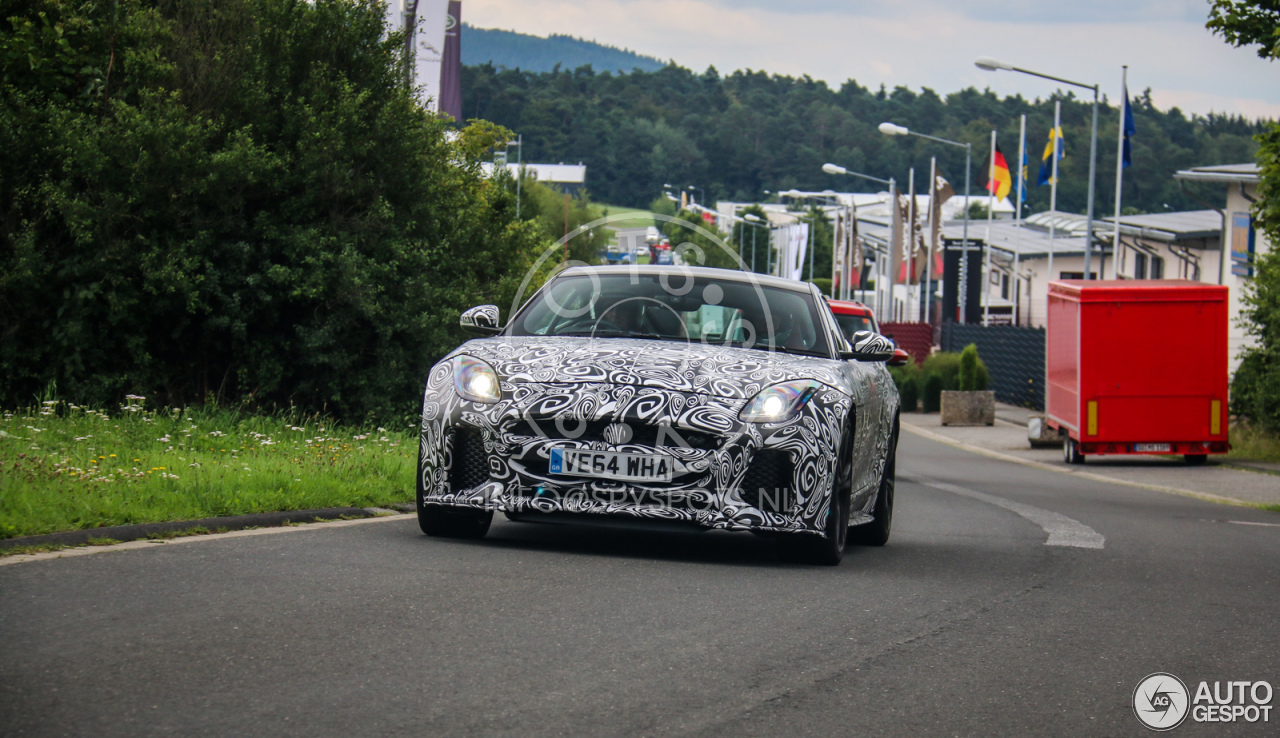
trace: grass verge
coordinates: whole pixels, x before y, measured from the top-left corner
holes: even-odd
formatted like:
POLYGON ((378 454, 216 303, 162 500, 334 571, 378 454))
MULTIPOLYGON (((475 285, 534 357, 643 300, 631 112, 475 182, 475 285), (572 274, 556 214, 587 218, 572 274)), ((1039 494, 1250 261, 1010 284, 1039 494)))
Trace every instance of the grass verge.
POLYGON ((53 399, 23 411, 5 412, 0 424, 0 538, 120 525, 330 507, 383 507, 412 500, 416 442, 412 434, 378 428, 342 427, 323 417, 291 414, 257 415, 221 408, 170 408, 153 411, 145 408, 144 399, 132 396, 114 414, 53 399))
POLYGON ((1229 436, 1232 449, 1225 457, 1229 459, 1252 460, 1270 462, 1280 462, 1280 438, 1269 435, 1258 427, 1245 423, 1236 423, 1229 428, 1229 436))

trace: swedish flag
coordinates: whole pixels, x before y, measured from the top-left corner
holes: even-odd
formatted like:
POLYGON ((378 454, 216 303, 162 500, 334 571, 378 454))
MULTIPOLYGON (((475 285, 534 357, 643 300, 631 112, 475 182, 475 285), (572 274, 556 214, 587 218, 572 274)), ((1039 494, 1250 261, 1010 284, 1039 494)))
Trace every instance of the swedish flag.
POLYGON ((1065 147, 1061 127, 1056 129, 1051 129, 1043 154, 1037 185, 1051 184, 1053 179, 1053 157, 1056 143, 1058 161, 1065 157, 1065 147))

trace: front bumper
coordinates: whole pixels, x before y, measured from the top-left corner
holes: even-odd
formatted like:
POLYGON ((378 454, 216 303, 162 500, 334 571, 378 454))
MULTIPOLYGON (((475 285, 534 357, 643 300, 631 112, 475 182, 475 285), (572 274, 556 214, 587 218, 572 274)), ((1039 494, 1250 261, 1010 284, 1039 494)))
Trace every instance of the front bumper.
POLYGON ((746 401, 635 386, 585 383, 505 384, 500 402, 480 405, 457 397, 447 363, 434 369, 424 397, 419 474, 420 503, 495 510, 513 514, 566 513, 581 516, 610 516, 666 522, 684 522, 708 529, 822 533, 850 402, 847 396, 824 385, 794 419, 778 424, 742 423, 737 417, 746 401), (549 473, 550 451, 556 447, 668 456, 675 471, 670 482, 640 482, 564 476, 549 473))

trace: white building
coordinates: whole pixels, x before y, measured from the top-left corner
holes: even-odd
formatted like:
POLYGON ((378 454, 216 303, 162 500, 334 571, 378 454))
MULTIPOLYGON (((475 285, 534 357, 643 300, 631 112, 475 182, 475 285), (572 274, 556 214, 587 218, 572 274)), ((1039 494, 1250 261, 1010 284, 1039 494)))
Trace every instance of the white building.
POLYGON ((1177 172, 1174 176, 1193 196, 1206 198, 1210 204, 1220 203, 1225 189, 1225 207, 1214 214, 1220 216, 1220 243, 1228 245, 1226 249, 1219 249, 1211 260, 1206 260, 1201 266, 1201 281, 1223 284, 1229 287, 1229 353, 1232 372, 1238 366, 1240 350, 1253 344, 1253 340, 1238 323, 1243 288, 1253 277, 1252 264, 1257 257, 1270 251, 1272 246, 1263 231, 1255 229, 1250 213, 1257 196, 1259 169, 1255 163, 1199 167, 1177 172))

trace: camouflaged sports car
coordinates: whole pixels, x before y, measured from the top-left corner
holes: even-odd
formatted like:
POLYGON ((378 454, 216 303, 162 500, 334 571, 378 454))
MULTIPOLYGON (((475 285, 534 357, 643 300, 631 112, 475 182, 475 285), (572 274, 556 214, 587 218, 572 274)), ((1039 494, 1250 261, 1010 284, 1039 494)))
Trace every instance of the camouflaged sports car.
POLYGON ((426 535, 477 538, 486 534, 495 510, 516 521, 581 522, 610 520, 756 532, 774 536, 788 559, 838 564, 847 542, 882 546, 889 538, 893 507, 899 397, 885 365, 895 354, 890 341, 865 330, 846 341, 820 292, 810 284, 728 270, 681 267, 571 267, 548 282, 502 327, 496 305, 475 307, 462 314, 462 326, 494 335, 466 342, 430 371, 423 402, 418 487, 418 518, 426 535))

